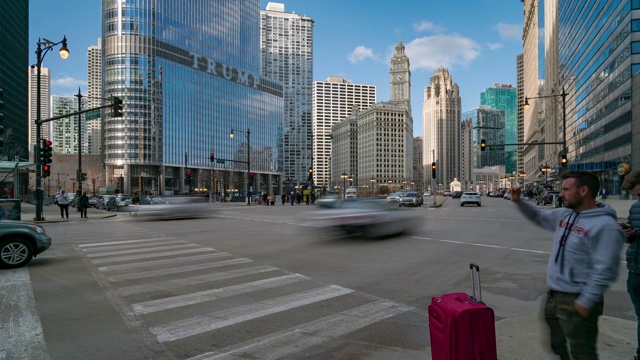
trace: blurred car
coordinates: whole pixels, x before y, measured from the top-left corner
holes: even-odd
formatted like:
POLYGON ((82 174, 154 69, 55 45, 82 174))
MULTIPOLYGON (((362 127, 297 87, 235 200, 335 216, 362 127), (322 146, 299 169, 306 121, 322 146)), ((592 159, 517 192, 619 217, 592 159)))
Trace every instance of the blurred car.
POLYGON ((47 249, 51 246, 52 240, 46 233, 44 228, 36 224, 20 221, 2 220, 0 223, 0 268, 10 269, 11 268, 18 268, 26 265, 35 257, 47 249))
POLYGON ((308 224, 316 227, 329 228, 350 234, 361 234, 367 238, 375 238, 411 232, 418 224, 417 217, 410 212, 402 211, 394 204, 373 200, 355 200, 351 201, 343 201, 339 207, 319 209, 308 213, 306 220, 308 224))
POLYGON ((154 196, 152 197, 145 197, 141 198, 137 205, 132 205, 118 208, 118 212, 125 212, 131 215, 131 219, 150 220, 165 220, 212 217, 215 207, 208 203, 207 197, 168 197, 154 196))
POLYGON ((115 211, 119 211, 121 207, 122 208, 126 207, 132 204, 132 200, 130 196, 128 195, 124 195, 120 196, 114 196, 109 198, 105 205, 106 210, 109 211, 113 210, 115 211))
POLYGON ((95 207, 95 206, 97 202, 97 198, 93 196, 89 196, 89 206, 91 207, 95 207))
POLYGON ((451 194, 451 198, 461 198, 461 197, 463 193, 462 191, 453 191, 451 194))
POLYGON ((552 202, 553 204, 554 194, 557 198, 560 192, 558 191, 546 191, 539 195, 536 199, 536 205, 540 205, 540 204, 545 205, 552 204, 552 202))
POLYGON ((445 192, 444 190, 443 196, 451 196, 452 192, 448 190, 446 190, 445 192))
POLYGON ((464 206, 468 204, 476 204, 477 206, 481 206, 481 199, 480 195, 476 192, 464 192, 461 197, 460 204, 460 206, 464 206))
POLYGON ((418 207, 422 205, 424 201, 422 196, 415 192, 410 192, 401 196, 398 201, 399 205, 399 207, 407 207, 409 206, 418 207))
POLYGON ((71 207, 75 207, 77 204, 79 198, 76 193, 67 193, 69 199, 69 203, 71 207))
POLYGON ((112 195, 101 195, 97 197, 95 206, 97 209, 101 209, 106 210, 107 208, 107 202, 108 202, 110 198, 114 198, 116 196, 112 195))
POLYGON ((339 206, 339 204, 343 199, 342 200, 342 195, 338 194, 328 194, 326 195, 321 197, 314 202, 320 207, 330 207, 328 208, 339 206))
POLYGON ((403 194, 403 192, 396 192, 389 194, 386 198, 387 203, 397 203, 399 199, 403 194))
POLYGON ((431 192, 427 191, 428 192, 424 192, 423 197, 426 197, 431 196, 431 192))

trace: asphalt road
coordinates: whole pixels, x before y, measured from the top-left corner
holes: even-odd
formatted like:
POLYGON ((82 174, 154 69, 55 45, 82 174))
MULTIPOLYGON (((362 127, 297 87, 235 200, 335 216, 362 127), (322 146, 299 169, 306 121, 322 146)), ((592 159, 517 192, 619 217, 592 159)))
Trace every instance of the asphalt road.
MULTIPOLYGON (((131 220, 130 216, 46 224, 47 231, 54 239, 53 247, 34 260, 27 269, 0 272, 0 287, 11 286, 22 306, 2 307, 0 320, 26 324, 21 331, 32 339, 28 348, 17 333, 0 344, 0 358, 23 355, 39 359, 219 359, 430 359, 427 309, 432 297, 449 292, 471 292, 469 262, 480 264, 484 301, 494 309, 497 321, 537 315, 545 288, 546 261, 549 255, 551 234, 528 223, 507 200, 483 197, 483 207, 459 207, 459 200, 449 198, 441 208, 401 209, 423 219, 410 235, 375 240, 338 236, 322 229, 302 225, 306 212, 315 210, 314 205, 234 206, 217 205, 210 219, 148 222, 131 220)), ((628 321, 635 319, 624 285, 625 276, 623 263, 620 278, 606 296, 605 316, 628 321)), ((538 338, 529 340, 539 352, 524 351, 520 357, 511 346, 499 345, 499 359, 542 358, 546 353, 538 338)))

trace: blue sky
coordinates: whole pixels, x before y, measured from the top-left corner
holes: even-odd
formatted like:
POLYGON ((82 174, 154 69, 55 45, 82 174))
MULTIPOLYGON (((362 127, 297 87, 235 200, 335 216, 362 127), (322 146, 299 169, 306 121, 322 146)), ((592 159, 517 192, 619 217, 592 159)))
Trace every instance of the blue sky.
MULTIPOLYGON (((285 10, 314 18, 314 80, 323 80, 329 76, 342 76, 356 83, 377 85, 378 101, 389 100, 389 62, 399 38, 405 44, 412 70, 412 87, 411 94, 414 122, 414 136, 422 136, 422 108, 423 92, 435 70, 440 67, 447 67, 461 91, 463 112, 479 106, 481 92, 495 82, 516 85, 516 57, 522 50, 523 4, 518 0, 468 0, 446 1, 424 0, 288 0, 280 2, 285 4, 285 10)), ((58 42, 66 34, 71 55, 65 62, 55 53, 47 54, 43 65, 51 70, 53 95, 75 95, 79 88, 86 95, 87 77, 87 48, 96 44, 100 34, 101 0, 67 0, 63 2, 47 0, 30 0, 30 62, 35 63, 35 49, 39 37, 58 42)), ((268 1, 261 0, 261 8, 265 9, 268 1)))

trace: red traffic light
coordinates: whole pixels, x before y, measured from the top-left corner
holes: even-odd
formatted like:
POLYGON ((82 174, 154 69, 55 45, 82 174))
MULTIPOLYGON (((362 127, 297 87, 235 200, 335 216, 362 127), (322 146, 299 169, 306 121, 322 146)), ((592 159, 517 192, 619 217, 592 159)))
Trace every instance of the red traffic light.
POLYGON ((45 147, 49 147, 52 146, 52 141, 48 140, 44 140, 43 143, 43 144, 45 147))
POLYGON ((193 174, 192 173, 191 171, 187 171, 186 175, 187 173, 187 177, 188 175, 189 177, 193 174))
POLYGON ((43 165, 43 170, 46 171, 50 171, 50 167, 52 166, 49 165, 43 165))

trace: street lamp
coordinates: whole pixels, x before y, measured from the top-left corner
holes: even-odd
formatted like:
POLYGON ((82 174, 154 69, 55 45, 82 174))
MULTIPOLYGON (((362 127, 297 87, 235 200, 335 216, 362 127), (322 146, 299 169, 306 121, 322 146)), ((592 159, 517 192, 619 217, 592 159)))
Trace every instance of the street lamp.
POLYGON ((522 180, 522 186, 524 186, 524 178, 528 175, 523 171, 519 173, 519 176, 522 180))
POLYGON ((513 174, 510 174, 508 178, 510 183, 511 184, 509 184, 511 188, 513 185, 513 181, 516 177, 515 178, 515 174, 511 173, 513 174))
POLYGON ((406 191, 406 187, 407 181, 405 180, 402 181, 403 186, 402 190, 403 192, 406 191))
POLYGON ((551 168, 547 165, 546 164, 540 167, 540 171, 545 173, 545 189, 548 185, 547 178, 548 171, 549 173, 551 170, 551 168))
POLYGON ((347 174, 343 172, 341 175, 341 177, 343 180, 343 199, 346 199, 346 180, 348 177, 348 175, 347 174))
MULTIPOLYGON (((563 87, 561 94, 556 94, 548 95, 533 97, 526 97, 523 105, 523 109, 526 110, 530 107, 528 99, 539 99, 557 97, 562 97, 562 109, 563 115, 562 113, 563 119, 562 117, 563 125, 563 141, 559 143, 563 145, 563 150, 562 155, 567 156, 567 141, 566 118, 566 99, 567 93, 563 87)), ((551 144, 550 142, 546 144, 551 144)))
POLYGON ((350 184, 350 186, 353 186, 353 176, 350 175, 348 178, 348 180, 350 184))
MULTIPOLYGON (((236 129, 237 132, 243 133, 246 135, 247 139, 247 205, 251 205, 251 197, 250 193, 251 189, 251 184, 250 161, 250 135, 251 133, 249 128, 247 128, 247 131, 238 130, 236 129)), ((230 134, 230 138, 234 138, 234 130, 232 127, 230 134)))
POLYGON ((35 65, 37 69, 36 92, 36 141, 34 157, 36 176, 36 196, 35 221, 40 221, 44 220, 42 215, 43 209, 43 194, 41 188, 41 181, 42 171, 40 162, 41 142, 41 69, 44 58, 48 52, 56 46, 61 44, 59 52, 62 59, 67 59, 70 53, 67 47, 67 40, 65 35, 60 42, 55 43, 47 39, 39 39, 37 43, 37 47, 36 51, 37 61, 35 65))

